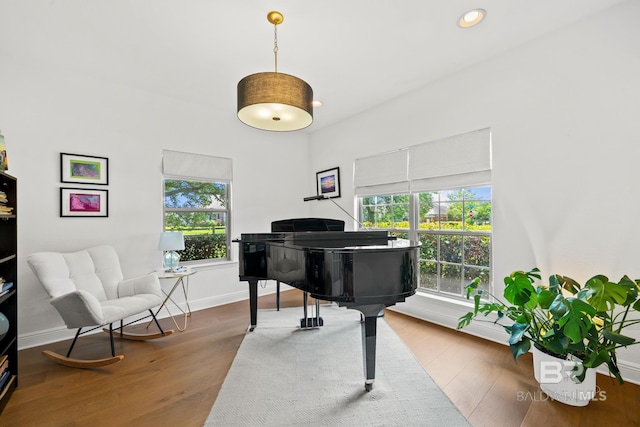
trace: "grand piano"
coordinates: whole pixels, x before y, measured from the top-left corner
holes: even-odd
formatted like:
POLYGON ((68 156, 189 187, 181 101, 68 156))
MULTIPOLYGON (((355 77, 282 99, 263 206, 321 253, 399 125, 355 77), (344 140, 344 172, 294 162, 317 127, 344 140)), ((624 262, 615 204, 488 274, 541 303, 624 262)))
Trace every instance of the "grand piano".
POLYGON ((394 305, 415 293, 418 280, 419 243, 392 237, 385 231, 344 231, 344 221, 319 218, 303 218, 273 222, 271 233, 244 234, 233 242, 239 243, 239 279, 249 283, 251 330, 257 326, 258 281, 270 279, 285 283, 302 290, 305 296, 304 316, 301 320, 301 326, 322 327, 322 319, 318 317, 319 305, 316 305, 316 318, 307 318, 306 296, 310 295, 317 300, 334 301, 340 306, 358 310, 362 313, 362 336, 365 389, 371 391, 375 380, 376 328, 378 315, 386 307, 394 305))

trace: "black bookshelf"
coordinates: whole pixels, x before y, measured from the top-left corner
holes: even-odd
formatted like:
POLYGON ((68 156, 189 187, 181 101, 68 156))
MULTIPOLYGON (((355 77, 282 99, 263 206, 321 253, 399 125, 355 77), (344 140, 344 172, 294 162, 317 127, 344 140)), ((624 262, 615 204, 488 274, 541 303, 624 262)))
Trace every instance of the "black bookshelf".
MULTIPOLYGON (((2 286, 8 287, 11 282, 12 285, 5 291, 0 290, 0 311, 8 321, 8 330, 0 339, 0 369, 2 369, 4 360, 8 360, 8 364, 0 374, 0 413, 4 409, 17 385, 18 375, 17 330, 17 207, 17 179, 3 172, 0 172, 0 275, 2 286), (5 370, 7 375, 3 377, 5 370)), ((2 329, 2 325, 7 323, 0 317, 0 332, 2 329)))

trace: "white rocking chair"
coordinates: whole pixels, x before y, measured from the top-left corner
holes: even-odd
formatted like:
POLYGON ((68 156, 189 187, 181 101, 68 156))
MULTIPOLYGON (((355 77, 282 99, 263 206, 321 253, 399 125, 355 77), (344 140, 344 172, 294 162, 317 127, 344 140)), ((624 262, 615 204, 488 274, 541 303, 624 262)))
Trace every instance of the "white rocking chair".
MULTIPOLYGON (((154 274, 123 280, 119 259, 115 249, 109 246, 99 246, 72 253, 42 252, 31 254, 26 261, 51 298, 50 302, 58 311, 69 329, 79 328, 66 356, 47 350, 43 351, 44 356, 62 365, 78 368, 93 368, 112 364, 121 361, 125 356, 115 354, 114 341, 114 334, 126 339, 145 340, 163 337, 172 334, 173 330, 163 330, 151 309, 162 303, 162 293, 158 277, 154 274), (108 325, 103 331, 110 333, 111 357, 100 359, 77 359, 69 357, 79 336, 108 325), (125 332, 123 328, 142 319, 123 324, 123 319, 141 314, 148 310, 160 331, 144 334, 134 334, 125 332), (112 325, 117 321, 121 322, 115 331, 112 325)), ((150 317, 146 315, 141 318, 150 317)))

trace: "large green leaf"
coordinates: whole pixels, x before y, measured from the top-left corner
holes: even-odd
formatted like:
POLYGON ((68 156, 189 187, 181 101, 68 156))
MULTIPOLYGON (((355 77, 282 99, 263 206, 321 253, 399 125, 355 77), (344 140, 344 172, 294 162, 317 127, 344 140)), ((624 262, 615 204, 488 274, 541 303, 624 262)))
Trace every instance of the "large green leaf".
POLYGON ((565 335, 574 343, 580 342, 587 337, 590 329, 595 327, 591 319, 591 316, 596 315, 596 309, 584 301, 573 297, 565 299, 567 310, 563 316, 557 322, 562 329, 565 335))
POLYGON ((531 282, 526 273, 518 271, 505 278, 505 285, 504 296, 507 301, 517 306, 531 308, 535 307, 537 302, 536 292, 531 282))
POLYGON ((563 317, 566 313, 568 309, 566 299, 560 294, 555 297, 555 298, 549 308, 549 311, 555 319, 559 319, 563 317))
POLYGON ((510 344, 515 344, 521 341, 525 338, 525 332, 529 329, 530 325, 527 323, 515 323, 509 327, 510 335, 508 342, 510 344))
POLYGON ((605 311, 612 310, 616 304, 624 304, 627 299, 627 288, 618 284, 609 281, 606 276, 599 275, 591 278, 585 284, 585 290, 588 289, 589 293, 587 300, 597 311, 605 311))
POLYGON ((537 301, 539 305, 542 309, 548 309, 553 302, 557 295, 557 294, 547 289, 543 288, 537 288, 537 301))
POLYGON ((522 340, 510 345, 510 350, 513 358, 517 363, 517 359, 523 354, 527 353, 530 349, 531 344, 530 339, 525 337, 522 340))
POLYGON ((570 277, 558 275, 554 275, 550 277, 550 284, 556 284, 562 288, 568 291, 573 295, 579 292, 581 288, 581 285, 570 277))
POLYGON ((627 293, 627 298, 623 305, 628 306, 637 302, 639 292, 638 283, 625 275, 621 279, 618 284, 626 289, 627 293))

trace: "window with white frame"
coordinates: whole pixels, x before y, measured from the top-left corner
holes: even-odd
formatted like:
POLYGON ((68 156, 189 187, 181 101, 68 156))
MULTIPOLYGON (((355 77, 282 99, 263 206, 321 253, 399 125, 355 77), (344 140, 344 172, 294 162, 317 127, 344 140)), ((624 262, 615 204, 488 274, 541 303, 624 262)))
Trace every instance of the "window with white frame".
POLYGON ((491 194, 491 186, 481 186, 438 191, 389 195, 378 195, 359 197, 359 220, 366 229, 385 229, 397 237, 420 241, 420 288, 457 296, 464 296, 464 286, 478 276, 481 280, 481 286, 488 290, 491 282, 491 239, 492 235, 491 194))
POLYGON ((416 194, 415 198, 418 203, 418 215, 415 229, 417 238, 421 242, 420 257, 420 287, 426 289, 452 294, 458 296, 464 295, 464 286, 477 277, 481 278, 481 286, 488 290, 491 280, 491 238, 492 234, 491 215, 491 186, 482 186, 416 194))
POLYGON ((394 195, 383 195, 363 197, 360 200, 360 221, 366 228, 375 229, 387 229, 391 231, 393 235, 403 238, 408 238, 407 232, 410 227, 410 198, 408 194, 396 194, 394 195))
POLYGON ((413 146, 392 152, 356 160, 354 174, 355 192, 358 198, 359 219, 364 228, 389 230, 392 235, 421 242, 420 259, 420 289, 463 297, 465 285, 478 276, 484 288, 491 289, 491 246, 492 242, 490 129, 483 129, 478 131, 413 146))
POLYGON ((179 251, 181 261, 218 261, 230 259, 230 219, 231 159, 165 150, 163 156, 164 231, 182 231, 185 239, 185 250, 179 251))

